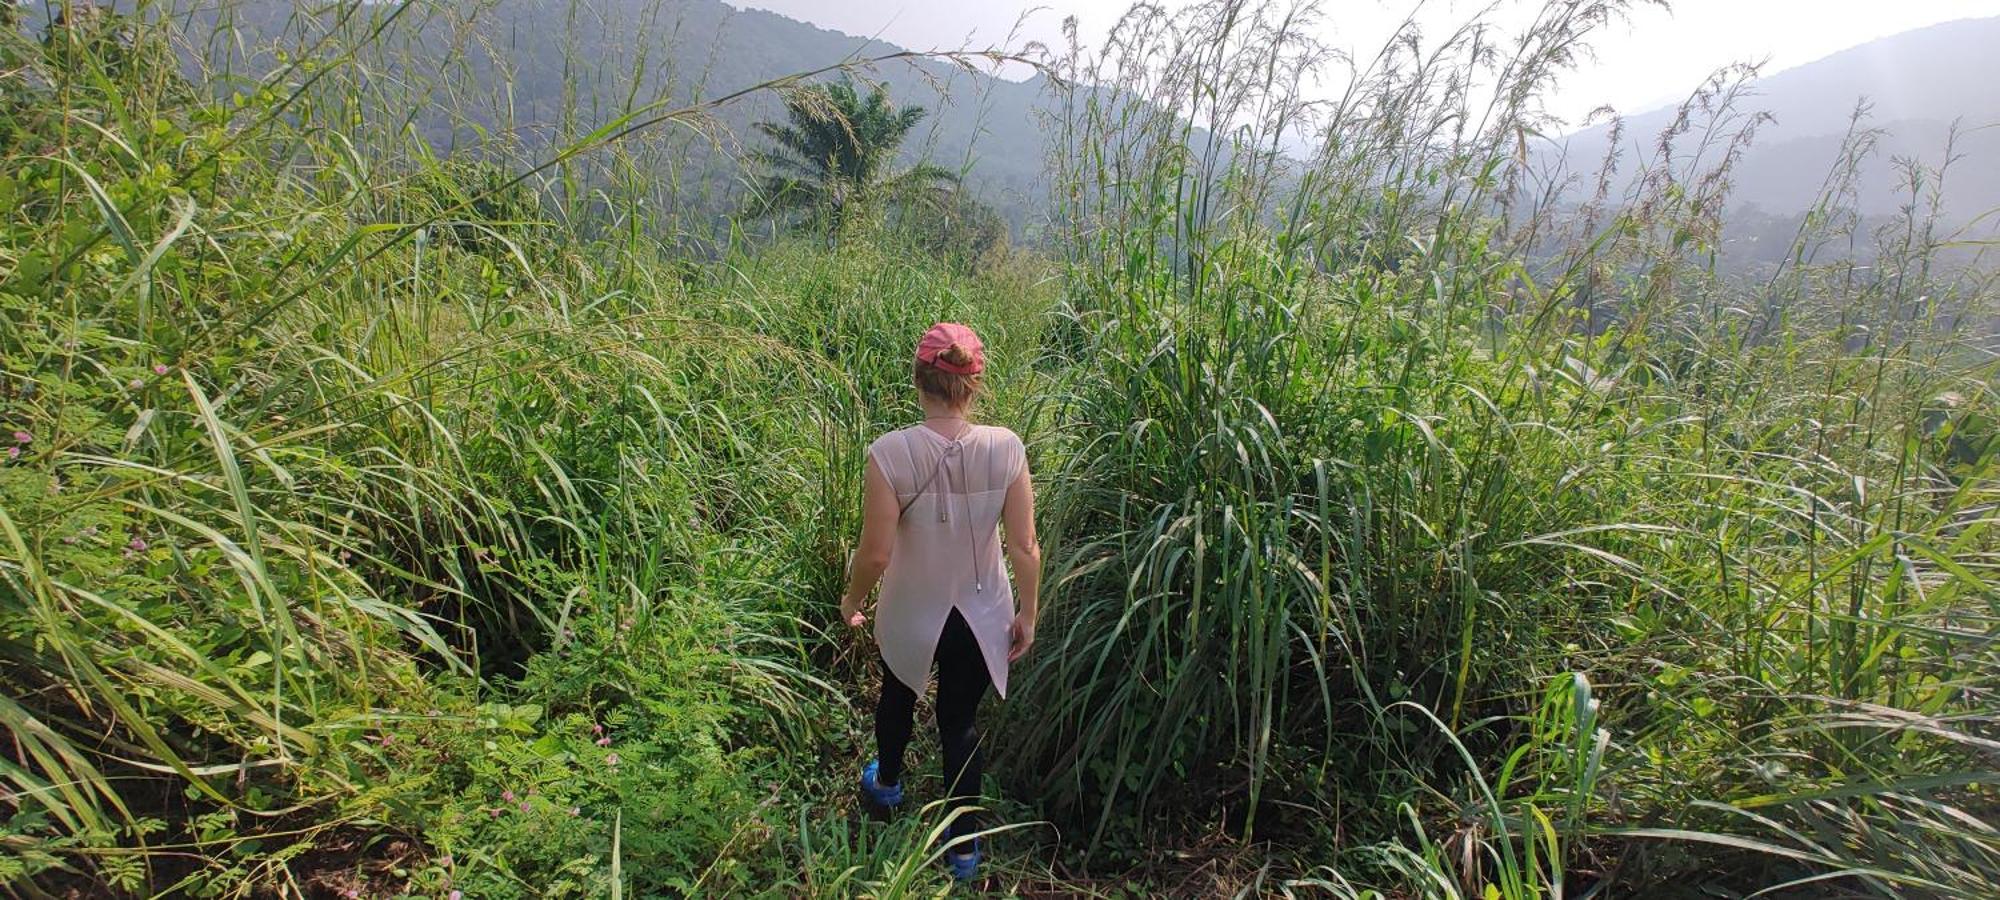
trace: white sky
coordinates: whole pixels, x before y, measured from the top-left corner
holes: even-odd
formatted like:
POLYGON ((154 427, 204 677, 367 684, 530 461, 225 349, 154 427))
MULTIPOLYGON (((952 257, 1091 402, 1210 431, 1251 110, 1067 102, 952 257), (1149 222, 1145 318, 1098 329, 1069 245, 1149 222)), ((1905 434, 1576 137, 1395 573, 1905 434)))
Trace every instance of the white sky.
MULTIPOLYGON (((1549 102, 1549 110, 1574 124, 1595 107, 1609 103, 1628 115, 1679 100, 1715 69, 1734 62, 1763 62, 1765 75, 1803 64, 1872 39, 1949 20, 2000 15, 2000 0, 1675 0, 1670 11, 1646 4, 1633 11, 1628 21, 1611 25, 1593 39, 1597 58, 1572 74, 1549 102)), ((875 37, 916 50, 1000 46, 1019 20, 1023 37, 1059 46, 1061 19, 1076 15, 1085 44, 1097 43, 1130 3, 1126 0, 729 0, 732 5, 765 9, 838 31, 875 37)), ((1367 58, 1413 9, 1428 33, 1441 33, 1492 4, 1499 8, 1493 21, 1514 28, 1531 21, 1537 0, 1322 0, 1322 40, 1367 58)), ((1188 0, 1158 0, 1176 9, 1188 0)))

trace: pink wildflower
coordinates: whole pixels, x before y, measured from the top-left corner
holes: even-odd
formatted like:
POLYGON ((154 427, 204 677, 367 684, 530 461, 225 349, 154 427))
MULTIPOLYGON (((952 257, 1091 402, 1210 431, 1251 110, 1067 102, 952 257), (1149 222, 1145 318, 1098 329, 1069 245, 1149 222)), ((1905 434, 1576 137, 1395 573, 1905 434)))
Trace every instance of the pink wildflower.
POLYGON ((488 809, 490 818, 499 818, 505 809, 499 807, 488 809))
POLYGON ((128 388, 131 390, 141 390, 144 386, 144 380, 137 378, 133 378, 128 384, 128 388))
POLYGON ((523 800, 519 802, 518 807, 520 811, 525 813, 530 811, 530 805, 528 801, 523 800))
POLYGON ((462 891, 454 889, 448 894, 448 900, 463 900, 463 895, 462 891))
POLYGON ((27 444, 32 442, 33 436, 27 432, 18 430, 13 433, 14 440, 19 444, 27 444))
POLYGON ((619 754, 614 752, 607 755, 606 760, 607 765, 615 767, 619 764, 620 760, 619 754))
POLYGON ((597 723, 592 725, 592 731, 593 735, 602 735, 604 730, 604 729, 601 723, 597 723))
POLYGON ((135 552, 143 552, 148 548, 148 544, 143 538, 134 536, 128 544, 129 549, 135 552))
POLYGON ((169 368, 164 364, 155 364, 153 367, 153 372, 157 375, 163 376, 169 373, 169 368))
POLYGON ((441 856, 439 860, 440 865, 447 867, 451 867, 454 863, 454 858, 452 854, 446 853, 441 856))
POLYGON ((20 446, 8 447, 8 457, 11 459, 18 459, 21 454, 20 446))
POLYGON ((516 796, 514 792, 510 790, 505 790, 502 795, 503 801, 512 802, 516 800, 516 796))
POLYGON ((601 747, 606 747, 611 745, 612 741, 609 736, 599 738, 596 742, 596 744, 601 747))

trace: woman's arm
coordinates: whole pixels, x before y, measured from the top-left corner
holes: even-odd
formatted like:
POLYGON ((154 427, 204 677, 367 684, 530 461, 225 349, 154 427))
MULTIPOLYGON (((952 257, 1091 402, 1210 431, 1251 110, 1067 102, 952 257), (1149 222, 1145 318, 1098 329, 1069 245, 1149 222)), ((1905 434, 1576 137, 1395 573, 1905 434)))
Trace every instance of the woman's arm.
POLYGON ((1002 515, 1005 532, 1006 553, 1013 570, 1018 610, 1011 629, 1009 661, 1018 660, 1032 647, 1039 611, 1039 588, 1041 572, 1041 553, 1035 530, 1034 495, 1030 474, 1025 467, 1009 486, 1004 501, 1002 515))
POLYGON ((842 619, 856 628, 865 623, 863 604, 889 565, 900 511, 894 490, 871 456, 866 464, 863 519, 861 538, 850 567, 848 587, 841 602, 842 619))

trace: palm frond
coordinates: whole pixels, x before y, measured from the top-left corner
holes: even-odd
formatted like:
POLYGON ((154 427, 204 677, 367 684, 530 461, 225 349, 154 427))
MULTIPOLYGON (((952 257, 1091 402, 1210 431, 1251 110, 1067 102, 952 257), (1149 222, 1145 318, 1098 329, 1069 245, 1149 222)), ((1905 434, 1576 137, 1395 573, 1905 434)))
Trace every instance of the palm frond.
POLYGON ((766 216, 813 207, 829 208, 828 222, 836 226, 846 219, 845 207, 855 201, 879 198, 898 203, 912 197, 931 202, 938 186, 957 183, 958 174, 933 165, 921 164, 899 172, 889 171, 903 140, 928 111, 920 106, 895 107, 884 87, 874 84, 863 95, 849 76, 791 91, 785 95, 787 122, 758 122, 752 127, 773 145, 750 153, 749 160, 764 172, 750 205, 754 215, 766 216))

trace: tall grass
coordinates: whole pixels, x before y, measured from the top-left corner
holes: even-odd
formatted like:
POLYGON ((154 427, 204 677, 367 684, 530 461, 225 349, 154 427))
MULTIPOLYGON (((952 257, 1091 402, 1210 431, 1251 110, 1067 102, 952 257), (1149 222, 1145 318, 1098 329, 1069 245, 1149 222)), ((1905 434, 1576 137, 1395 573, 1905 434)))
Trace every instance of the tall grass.
MULTIPOLYGON (((1537 896, 1682 870, 1637 835, 1768 851, 1800 864, 1797 876, 1867 889, 1981 893, 1994 880, 1985 754, 1992 713, 1991 438, 1946 423, 1990 421, 1991 337, 1967 326, 1991 310, 1989 282, 1933 265, 1941 244, 1919 192, 1907 222, 1880 236, 1881 268, 1817 261, 1806 251, 1766 281, 1738 281, 1712 268, 1732 166, 1760 119, 1740 111, 1742 73, 1724 74, 1694 95, 1622 196, 1579 201, 1526 166, 1536 98, 1571 61, 1589 29, 1624 12, 1620 3, 1553 2, 1515 43, 1478 23, 1428 42, 1411 29, 1344 75, 1351 89, 1328 110, 1298 99, 1328 58, 1311 39, 1316 6, 1217 1, 1174 14, 1136 8, 1101 54, 1074 52, 1062 70, 1082 87, 1061 113, 1056 195, 1065 229, 1067 374, 1051 425, 1063 446, 1049 530, 1060 536, 1051 648, 1023 683, 1027 768, 1020 781, 1105 844, 1161 817, 1319 845, 1422 893, 1537 896), (1585 675, 1603 686, 1564 730, 1536 724, 1542 686, 1585 675), (1320 127, 1320 153, 1298 166, 1272 151, 1303 123, 1320 127), (1410 824, 1452 836, 1382 850, 1410 824), (1525 778, 1550 753, 1567 767, 1525 778)), ((1616 174, 1554 177, 1616 185, 1616 174)))
POLYGON ((736 884, 767 834, 754 777, 794 770, 790 755, 819 747, 838 699, 815 662, 823 598, 851 520, 819 513, 850 506, 857 449, 885 418, 903 338, 926 315, 984 321, 1034 297, 1019 284, 981 283, 886 255, 733 257, 709 273, 678 265, 639 229, 604 240, 583 191, 561 186, 563 166, 664 126, 702 122, 713 103, 636 97, 526 164, 505 153, 445 161, 406 125, 451 106, 452 71, 432 81, 404 55, 398 80, 375 77, 406 32, 467 11, 409 4, 303 11, 279 48, 252 47, 243 69, 186 72, 169 23, 68 9, 64 27, 0 35, 24 88, 6 107, 6 417, 18 451, 0 473, 5 605, 10 862, 4 876, 95 891, 203 885, 211 893, 390 880, 359 851, 329 864, 298 857, 379 831, 423 837, 413 888, 596 895, 630 878, 648 890, 736 884), (816 291, 854 298, 829 310, 816 291), (922 294, 931 307, 888 301, 922 294))
POLYGON ((1715 270, 1733 162, 1755 131, 1738 71, 1703 85, 1649 154, 1578 175, 1529 166, 1538 98, 1623 2, 1558 0, 1517 40, 1479 23, 1429 39, 1407 30, 1373 59, 1345 61, 1314 41, 1319 7, 1216 0, 1175 13, 1136 7, 1094 56, 1073 49, 1053 67, 1051 278, 1026 254, 976 272, 918 255, 896 237, 714 244, 670 206, 728 139, 714 132, 715 104, 802 81, 722 86, 645 48, 675 28, 662 6, 631 24, 566 4, 565 97, 551 109, 511 106, 494 4, 344 4, 277 15, 260 4, 68 18, 50 37, 0 28, 0 119, 0 445, 0 670, 9 888, 103 892, 902 896, 941 888, 936 810, 885 827, 858 821, 846 794, 871 656, 828 618, 857 516, 862 447, 912 416, 906 342, 937 318, 975 324, 997 360, 988 415, 1030 436, 1054 570, 1041 641, 992 735, 998 822, 990 847, 999 886, 1097 896, 1204 891, 1347 896, 1560 896, 1693 885, 1984 897, 2000 879, 1994 801, 1993 284, 1942 262, 1935 173, 1910 168, 1908 218, 1870 235, 1844 209, 1871 131, 1860 121, 1788 263, 1751 281, 1715 270), (1346 78, 1336 103, 1310 102, 1316 83, 1346 78))

